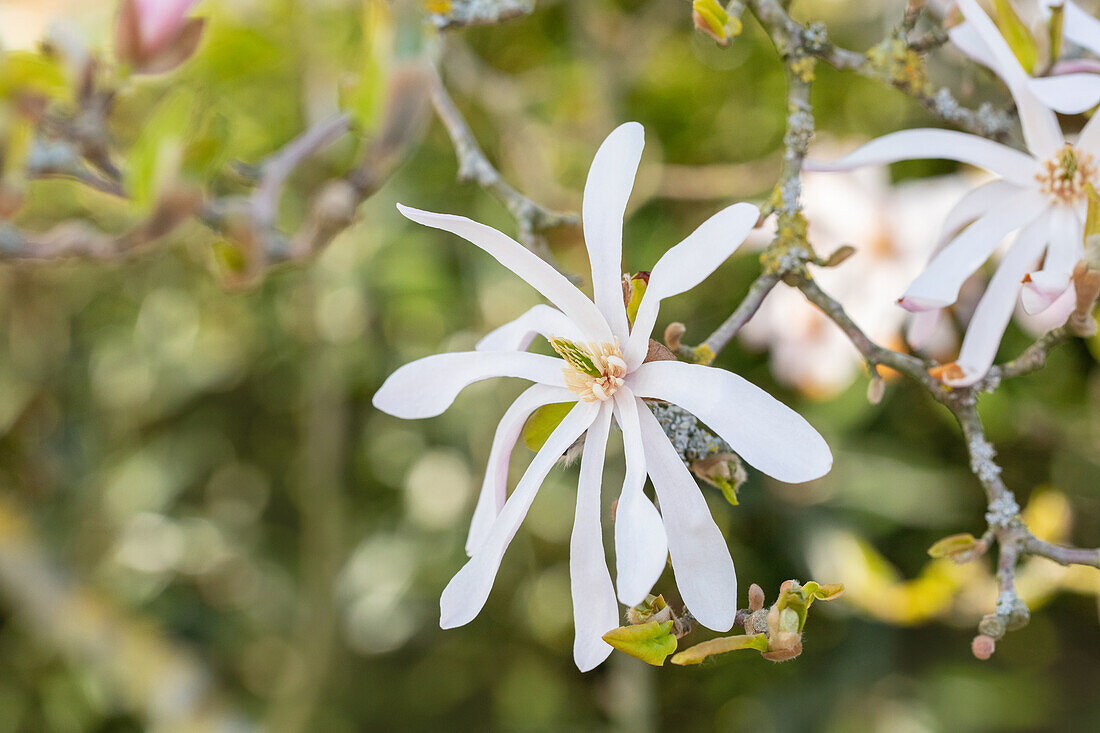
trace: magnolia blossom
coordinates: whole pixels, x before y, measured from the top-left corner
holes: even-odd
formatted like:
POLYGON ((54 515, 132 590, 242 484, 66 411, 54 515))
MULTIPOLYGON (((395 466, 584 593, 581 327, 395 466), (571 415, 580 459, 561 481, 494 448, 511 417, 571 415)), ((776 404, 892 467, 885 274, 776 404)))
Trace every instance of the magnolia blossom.
POLYGON ((1028 78, 990 19, 973 0, 959 0, 959 8, 989 49, 1017 103, 1028 152, 1023 152, 974 135, 941 129, 906 130, 880 137, 834 163, 810 163, 809 170, 841 170, 908 159, 946 158, 975 165, 998 177, 965 195, 946 218, 941 239, 942 247, 898 302, 913 312, 934 311, 955 302, 963 282, 993 254, 1002 240, 1018 231, 974 312, 957 361, 943 370, 941 379, 955 387, 973 384, 989 370, 1019 295, 1027 313, 1038 313, 1053 306, 1068 315, 1074 305, 1070 275, 1083 254, 1083 230, 1087 201, 1086 184, 1096 181, 1096 155, 1100 154, 1100 117, 1088 122, 1077 141, 1066 141, 1055 113, 1038 100, 1028 84, 1028 78))
POLYGON ((149 73, 166 71, 180 64, 193 53, 200 40, 203 23, 201 19, 188 18, 188 13, 200 0, 124 0, 120 9, 116 30, 116 44, 119 57, 135 66, 136 70, 149 73))
MULTIPOLYGON (((825 254, 845 245, 855 245, 856 252, 840 266, 815 271, 814 278, 841 303, 853 320, 876 342, 899 347, 907 314, 894 302, 927 260, 926 228, 942 223, 953 204, 968 188, 966 177, 955 175, 905 182, 892 187, 884 169, 867 169, 847 174, 806 174, 803 178, 803 206, 809 225, 808 237, 818 251, 825 254)), ((827 398, 846 388, 860 372, 864 360, 841 329, 793 288, 775 288, 740 334, 751 345, 769 348, 772 372, 782 381, 814 397, 827 398)), ((771 238, 761 236, 761 245, 771 238)))
POLYGON ((693 288, 731 254, 755 225, 759 209, 742 202, 717 213, 655 263, 632 325, 625 309, 621 269, 623 217, 644 144, 642 126, 628 122, 614 131, 597 151, 584 188, 582 219, 595 299, 587 297, 552 267, 505 234, 466 218, 398 206, 401 213, 415 222, 457 234, 497 259, 549 300, 487 335, 473 352, 439 354, 405 365, 388 378, 374 398, 375 407, 406 420, 441 415, 465 386, 491 377, 514 376, 534 382, 506 411, 495 433, 482 490, 472 518, 466 549, 470 558, 441 595, 441 626, 448 629, 471 622, 486 602, 504 553, 546 475, 567 449, 584 435, 569 561, 576 633, 573 657, 582 672, 599 665, 612 650, 600 637, 619 625, 619 609, 603 552, 601 488, 605 446, 613 418, 622 430, 627 474, 618 500, 614 536, 618 600, 631 607, 641 602, 661 574, 669 554, 682 599, 701 624, 722 632, 732 627, 737 609, 736 578, 730 553, 698 487, 644 399, 667 401, 694 413, 756 468, 783 481, 802 482, 824 475, 831 466, 831 454, 823 439, 803 418, 755 386, 725 370, 674 361, 645 361, 661 300, 693 288), (528 417, 540 406, 554 403, 574 404, 537 453, 510 496, 506 493, 510 454, 528 417), (548 338, 561 359, 525 352, 537 333, 548 338), (660 512, 643 491, 648 473, 660 504, 660 512))
MULTIPOLYGON (((1026 83, 1031 92, 1044 104, 1059 112, 1076 115, 1100 104, 1100 64, 1095 60, 1060 61, 1052 59, 1054 63, 1046 76, 1030 78, 1026 83)), ((1069 0, 1035 0, 1035 14, 1043 20, 1044 24, 1049 23, 1053 8, 1063 6, 1062 31, 1064 38, 1100 56, 1100 22, 1069 0)), ((971 58, 1003 77, 1000 62, 982 33, 969 20, 949 29, 948 34, 954 45, 971 58)))

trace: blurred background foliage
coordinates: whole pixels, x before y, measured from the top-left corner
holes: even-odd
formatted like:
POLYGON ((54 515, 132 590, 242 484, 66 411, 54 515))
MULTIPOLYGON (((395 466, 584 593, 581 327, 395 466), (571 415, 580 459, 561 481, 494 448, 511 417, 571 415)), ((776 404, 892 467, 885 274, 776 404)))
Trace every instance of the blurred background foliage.
MULTIPOLYGON (((467 627, 442 633, 437 626, 437 595, 463 561, 465 530, 496 421, 519 386, 501 382, 472 386, 438 419, 406 423, 371 410, 370 396, 389 372, 414 357, 472 346, 480 335, 537 302, 539 297, 474 248, 399 218, 394 202, 460 213, 514 232, 506 209, 475 185, 457 183, 453 148, 435 120, 393 178, 360 208, 360 220, 309 263, 277 267, 243 288, 217 257, 218 237, 196 222, 122 261, 7 262, 0 271, 0 732, 172 730, 692 730, 965 731, 1093 729, 1100 676, 1096 572, 1032 559, 1020 587, 1038 613, 985 663, 968 653, 975 623, 996 598, 986 561, 957 567, 924 552, 940 536, 981 528, 984 503, 949 415, 904 381, 892 380, 880 406, 867 404, 865 377, 826 402, 785 389, 769 372, 767 355, 733 343, 717 361, 794 405, 827 437, 837 458, 832 474, 811 484, 788 487, 751 472, 736 508, 704 489, 731 547, 743 588, 756 581, 771 594, 791 577, 847 584, 847 596, 812 613, 803 656, 780 666, 746 654, 720 667, 654 669, 620 655, 586 676, 573 667, 567 556, 576 469, 552 473, 509 551, 486 609, 467 627)), ((441 73, 489 156, 516 187, 549 207, 577 211, 588 162, 603 136, 624 119, 645 124, 648 144, 626 227, 625 267, 640 270, 731 198, 764 199, 778 170, 785 112, 782 68, 766 36, 752 20, 728 49, 691 30, 690 4, 663 0, 542 0, 533 16, 447 33, 441 73)), ((359 129, 369 134, 386 75, 372 59, 364 4, 355 0, 206 0, 197 9, 209 22, 198 55, 169 75, 135 79, 121 94, 111 125, 120 147, 140 162, 142 136, 165 117, 187 136, 217 135, 217 154, 201 172, 213 192, 234 189, 227 161, 256 162, 341 105, 353 105, 359 129)), ((988 429, 1037 534, 1095 545, 1100 532, 1100 370, 1086 345, 1070 344, 1043 370, 982 399, 988 429)), ((821 137, 847 141, 932 122, 914 102, 873 82, 819 68, 814 100, 821 137)), ((31 181, 17 222, 31 229, 69 216, 115 230, 140 217, 147 199, 128 203, 70 181, 31 181)), ((0 41, 5 49, 33 48, 48 20, 61 19, 98 49, 108 49, 113 3, 0 0, 0 41)), ((748 250, 662 312, 699 341, 728 314, 760 267, 748 250)), ((857 49, 875 44, 901 16, 902 2, 795 2, 796 17, 825 20, 835 41, 857 49)), ((357 143, 344 139, 297 172, 284 198, 284 216, 301 218, 316 182, 349 167, 357 143)), ((990 77, 943 49, 931 68, 969 103, 1002 97, 990 77)), ((579 231, 562 230, 552 236, 553 250, 569 270, 586 269, 579 231)), ((930 162, 897 167, 895 179, 951 171, 930 162)), ((612 441, 607 486, 621 482, 621 448, 612 441)), ((1029 338, 1014 327, 1002 349, 1015 354, 1029 338)), ((656 589, 676 597, 670 574, 656 589)))

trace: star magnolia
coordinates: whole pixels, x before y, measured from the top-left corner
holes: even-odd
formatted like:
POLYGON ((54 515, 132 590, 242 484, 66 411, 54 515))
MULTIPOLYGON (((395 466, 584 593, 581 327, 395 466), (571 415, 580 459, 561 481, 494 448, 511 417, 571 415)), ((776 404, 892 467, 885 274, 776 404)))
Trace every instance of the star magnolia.
POLYGON ((695 414, 756 468, 785 482, 803 482, 823 475, 831 468, 831 454, 823 439, 804 419, 760 389, 728 371, 675 361, 644 362, 661 299, 684 292, 702 281, 739 246, 760 215, 756 206, 739 203, 718 212, 656 262, 631 329, 623 300, 621 266, 623 217, 644 144, 642 126, 629 122, 616 129, 597 151, 584 188, 582 220, 591 266, 594 300, 588 298, 552 267, 501 232, 462 217, 399 207, 400 212, 415 222, 457 234, 484 250, 543 294, 555 306, 540 305, 485 337, 474 352, 434 355, 403 366, 388 378, 372 400, 377 408, 406 420, 441 415, 465 386, 490 377, 513 376, 535 382, 509 407, 496 430, 480 498, 474 511, 466 549, 471 558, 449 583, 441 597, 441 626, 448 629, 471 622, 484 605, 506 549, 549 470, 580 436, 585 435, 570 552, 570 571, 576 633, 573 658, 583 672, 600 664, 612 650, 600 637, 619 625, 619 610, 604 556, 601 527, 601 480, 606 442, 613 417, 623 432, 627 474, 618 501, 614 535, 618 599, 629 607, 641 602, 661 574, 669 554, 682 599, 700 624, 722 632, 732 627, 737 609, 736 578, 730 553, 695 481, 642 398, 672 402, 695 414), (508 459, 527 419, 539 406, 564 402, 575 403, 530 463, 515 489, 507 496, 508 459), (524 352, 537 333, 550 338, 561 359, 524 352), (647 473, 654 484, 661 511, 643 494, 647 473))
POLYGON ((143 49, 148 53, 152 53, 175 38, 182 30, 188 12, 199 0, 134 0, 136 7, 139 31, 143 49))
MULTIPOLYGON (((884 169, 866 169, 849 174, 806 174, 803 178, 803 208, 809 223, 808 238, 819 252, 827 253, 849 243, 856 246, 855 254, 838 267, 818 270, 813 275, 826 291, 841 302, 852 319, 876 342, 899 346, 907 312, 897 307, 894 301, 926 260, 927 243, 924 233, 929 226, 941 223, 953 204, 969 188, 965 177, 957 175, 910 181, 892 187, 884 169)), ((845 334, 794 288, 776 288, 769 294, 759 310, 739 333, 749 344, 769 350, 771 369, 778 379, 814 397, 827 398, 847 388, 860 372, 864 361, 845 334)), ((762 245, 770 241, 774 226, 760 238, 762 245)))
MULTIPOLYGON (((1100 66, 1095 60, 1056 62, 1047 76, 1029 78, 1026 83, 1031 92, 1043 103, 1052 109, 1067 114, 1079 114, 1100 103, 1100 66)), ((1037 7, 1045 22, 1049 22, 1053 6, 1063 5, 1063 34, 1066 39, 1100 56, 1100 22, 1069 0, 1038 0, 1037 7)), ((999 61, 983 34, 969 20, 948 30, 948 34, 953 44, 969 57, 993 70, 998 76, 1003 76, 999 61)))
POLYGON ((1100 116, 1088 123, 1075 143, 1066 142, 1055 113, 1037 99, 1027 84, 1027 77, 997 29, 974 0, 959 0, 958 7, 990 49, 1017 104, 1028 152, 1022 152, 974 135, 939 129, 916 129, 887 134, 833 163, 810 162, 808 170, 836 171, 909 159, 945 158, 978 166, 1000 177, 973 190, 959 201, 944 223, 941 249, 898 302, 912 312, 937 310, 956 301, 962 283, 992 255, 1001 241, 1011 233, 1019 231, 997 269, 971 320, 957 362, 946 367, 940 375, 944 382, 957 387, 973 384, 988 372, 1018 296, 1029 314, 1068 306, 1072 270, 1083 255, 1083 228, 1087 202, 1085 184, 1095 182, 1100 141, 1100 116), (1046 252, 1040 270, 1035 265, 1046 252))

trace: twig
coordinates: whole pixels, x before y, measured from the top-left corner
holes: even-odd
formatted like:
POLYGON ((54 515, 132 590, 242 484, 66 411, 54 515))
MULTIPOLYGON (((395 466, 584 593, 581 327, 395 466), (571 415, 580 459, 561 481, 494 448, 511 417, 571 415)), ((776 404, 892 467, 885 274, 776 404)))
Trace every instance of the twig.
POLYGON ((719 353, 759 309, 765 298, 780 281, 780 275, 770 272, 764 272, 753 282, 746 296, 739 305, 715 331, 700 344, 714 354, 719 353))

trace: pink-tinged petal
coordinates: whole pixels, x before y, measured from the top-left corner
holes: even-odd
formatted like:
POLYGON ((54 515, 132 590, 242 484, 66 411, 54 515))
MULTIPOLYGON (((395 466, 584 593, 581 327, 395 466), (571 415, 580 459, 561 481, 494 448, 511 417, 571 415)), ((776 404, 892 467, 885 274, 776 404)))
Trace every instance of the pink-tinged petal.
POLYGON ((618 127, 606 138, 597 151, 590 168, 583 193, 582 210, 583 231, 591 266, 594 301, 616 337, 626 340, 628 326, 622 290, 622 241, 625 210, 631 193, 644 146, 644 129, 638 122, 628 122, 618 127))
POLYGON ((684 292, 694 287, 707 277, 738 248, 756 224, 760 213, 755 205, 740 203, 728 207, 711 216, 684 240, 667 251, 652 269, 647 287, 640 304, 623 357, 632 369, 645 358, 651 333, 655 324, 661 300, 684 292))
POLYGON ((678 405, 693 414, 725 440, 737 454, 757 469, 777 479, 790 483, 798 483, 818 478, 828 472, 832 464, 832 456, 827 444, 817 431, 797 413, 761 389, 735 374, 720 369, 674 361, 647 362, 627 377, 627 384, 637 396, 662 400, 678 405))
POLYGON ((1016 310, 1015 317, 1017 322, 1028 332, 1034 336, 1038 336, 1063 325, 1076 308, 1076 290, 1073 283, 1046 309, 1034 314, 1028 314, 1023 310, 1022 306, 1016 310))
POLYGON ((667 535, 669 550, 677 587, 686 606, 700 623, 711 629, 722 632, 729 630, 734 623, 737 607, 737 581, 733 561, 724 537, 712 518, 704 496, 649 408, 639 400, 637 405, 647 468, 658 498, 667 535))
POLYGON ((1045 159, 1050 156, 1064 144, 1064 139, 1056 114, 1036 97, 1030 86, 1030 78, 990 18, 974 0, 957 0, 958 8, 988 49, 995 63, 992 69, 1007 85, 1015 100, 1028 149, 1034 156, 1045 159))
POLYGON ((925 346, 935 334, 944 315, 944 309, 931 309, 925 311, 914 313, 909 319, 906 329, 906 341, 913 349, 919 349, 925 346))
POLYGON ((1087 49, 1100 57, 1100 21, 1072 2, 1067 0, 1064 5, 1063 34, 1072 42, 1087 49))
POLYGON ((1038 163, 1031 156, 1001 144, 973 135, 956 131, 928 128, 922 128, 891 133, 875 139, 835 162, 807 161, 804 169, 810 171, 844 171, 872 165, 880 165, 905 160, 932 159, 947 159, 975 165, 1021 186, 1034 186, 1038 163))
POLYGON ((516 377, 547 385, 565 388, 562 359, 522 352, 475 352, 440 353, 403 365, 390 376, 372 398, 373 405, 382 411, 403 419, 418 419, 437 416, 449 407, 462 389, 475 382, 494 377, 516 377))
POLYGON ((143 47, 149 50, 154 50, 173 39, 181 30, 185 16, 199 0, 134 0, 138 14, 139 31, 143 47))
POLYGON ((612 415, 612 405, 605 403, 586 435, 580 466, 575 517, 570 542, 570 580, 575 629, 574 660, 581 672, 587 672, 602 663, 613 650, 601 637, 619 625, 619 611, 613 584, 608 571, 603 543, 601 489, 606 447, 612 415))
POLYGON ((1079 73, 1100 74, 1100 60, 1087 58, 1058 61, 1052 66, 1050 73, 1052 75, 1058 75, 1079 73))
POLYGON ((979 218, 1020 190, 1020 187, 1005 180, 994 180, 976 187, 963 196, 948 213, 941 228, 940 237, 933 252, 933 256, 956 237, 961 229, 979 218))
POLYGON ((1042 251, 1047 239, 1045 221, 1037 221, 1022 230, 1002 261, 983 295, 968 326, 957 362, 963 376, 957 379, 944 379, 950 386, 967 386, 979 380, 987 373, 995 358, 998 347, 1013 311, 1020 291, 1022 278, 1032 268, 1042 251))
POLYGON ((1083 224, 1071 208, 1064 206, 1053 207, 1050 217, 1048 246, 1041 271, 1030 273, 1021 293, 1021 302, 1027 314, 1037 314, 1049 308, 1070 286, 1070 280, 1073 270, 1084 255, 1083 244, 1083 224))
POLYGON ((502 417, 495 432, 479 497, 472 518, 465 548, 468 555, 472 555, 488 534, 493 522, 505 504, 511 454, 525 424, 533 411, 544 405, 557 402, 576 402, 576 395, 567 389, 537 384, 528 388, 515 400, 502 417))
POLYGON ((1029 85, 1032 91, 1042 104, 1064 114, 1081 114, 1100 103, 1100 74, 1092 73, 1072 73, 1032 79, 1029 85))
POLYGON ((622 428, 626 466, 626 476, 617 505, 615 523, 616 579, 619 600, 627 606, 635 606, 643 601, 664 570, 668 554, 666 534, 660 513, 644 492, 647 470, 639 423, 638 409, 629 388, 621 387, 614 396, 617 422, 622 428))
POLYGON ((973 23, 963 22, 948 30, 948 36, 953 45, 964 54, 973 60, 990 69, 996 69, 997 61, 984 41, 974 28, 973 23))
POLYGON ((552 433, 531 463, 494 522, 489 532, 472 557, 454 577, 443 591, 440 602, 440 627, 446 629, 463 625, 474 619, 486 602, 505 551, 526 515, 538 490, 549 471, 567 449, 593 422, 599 409, 598 404, 583 402, 577 404, 552 433))
POLYGON ((453 233, 465 239, 486 252, 537 290, 569 318, 592 340, 609 341, 611 336, 607 323, 593 302, 549 264, 508 236, 490 227, 460 216, 429 212, 398 204, 397 208, 406 218, 423 225, 453 233))
POLYGON ((1039 217, 1049 208, 1049 203, 1033 191, 1022 191, 1003 202, 965 229, 937 255, 907 289, 900 302, 908 310, 927 310, 946 306, 955 302, 962 285, 989 257, 1007 235, 1039 217))
POLYGON ((475 349, 479 351, 525 351, 532 343, 536 335, 541 335, 547 338, 557 336, 576 341, 584 340, 584 336, 576 327, 571 320, 560 311, 544 304, 538 304, 517 318, 488 333, 476 344, 475 349))

